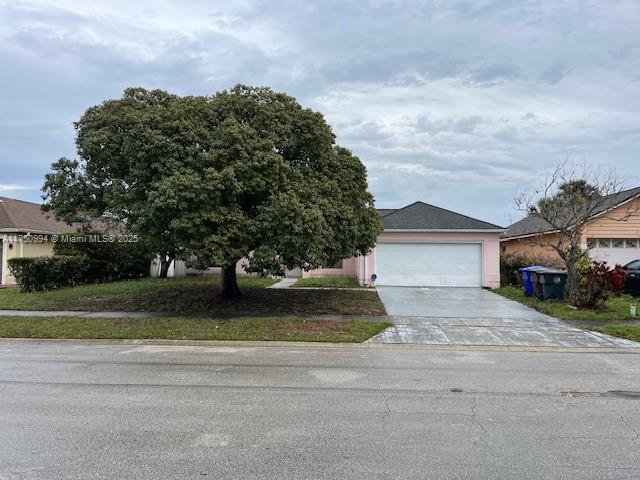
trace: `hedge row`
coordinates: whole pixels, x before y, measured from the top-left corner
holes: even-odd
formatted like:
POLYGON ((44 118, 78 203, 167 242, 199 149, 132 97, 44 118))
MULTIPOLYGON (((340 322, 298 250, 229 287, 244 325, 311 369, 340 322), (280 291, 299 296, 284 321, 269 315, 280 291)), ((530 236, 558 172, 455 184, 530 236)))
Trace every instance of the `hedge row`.
MULTIPOLYGON (((73 256, 84 257, 87 269, 86 276, 83 283, 104 283, 127 279, 141 278, 149 275, 150 264, 154 256, 147 247, 140 243, 109 242, 105 243, 69 241, 64 243, 60 242, 54 245, 54 256, 73 256)), ((74 234, 69 237, 86 238, 94 233, 86 234, 74 234)))
POLYGON ((8 261, 10 270, 22 292, 30 292, 56 289, 85 283, 88 269, 86 258, 77 256, 55 256, 52 257, 13 258, 8 261))
POLYGON ((67 243, 55 243, 53 257, 14 258, 9 260, 9 268, 22 292, 43 291, 90 283, 104 283, 127 279, 140 278, 149 275, 150 263, 154 255, 145 247, 137 243, 105 243, 83 242, 71 242, 67 243))
POLYGON ((544 257, 520 254, 508 253, 502 253, 500 257, 501 285, 521 285, 521 278, 519 270, 517 269, 528 266, 540 265, 552 268, 565 268, 561 260, 548 257, 544 257))

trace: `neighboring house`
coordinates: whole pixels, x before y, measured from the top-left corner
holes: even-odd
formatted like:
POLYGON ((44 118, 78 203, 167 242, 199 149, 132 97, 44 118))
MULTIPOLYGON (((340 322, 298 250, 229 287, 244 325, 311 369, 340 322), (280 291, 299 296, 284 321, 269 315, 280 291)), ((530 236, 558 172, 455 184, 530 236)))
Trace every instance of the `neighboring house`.
POLYGON ((300 273, 306 277, 338 275, 355 277, 363 284, 407 286, 500 287, 499 252, 500 235, 506 230, 502 227, 421 202, 416 202, 401 209, 379 209, 384 229, 378 238, 376 246, 368 255, 345 259, 335 266, 300 273))
MULTIPOLYGON (((582 249, 591 248, 591 258, 606 261, 610 264, 625 264, 640 257, 640 187, 608 196, 602 207, 591 218, 584 230, 581 241, 582 249)), ((557 261, 559 257, 553 249, 545 244, 558 242, 558 235, 551 225, 534 214, 532 214, 510 226, 501 240, 501 250, 506 253, 528 255, 557 261)))
POLYGON ((44 236, 68 232, 73 228, 68 225, 59 221, 41 211, 39 204, 4 197, 0 197, 0 286, 15 285, 15 280, 10 274, 8 267, 8 259, 22 257, 48 256, 53 254, 53 244, 49 242, 25 241, 27 234, 44 236))

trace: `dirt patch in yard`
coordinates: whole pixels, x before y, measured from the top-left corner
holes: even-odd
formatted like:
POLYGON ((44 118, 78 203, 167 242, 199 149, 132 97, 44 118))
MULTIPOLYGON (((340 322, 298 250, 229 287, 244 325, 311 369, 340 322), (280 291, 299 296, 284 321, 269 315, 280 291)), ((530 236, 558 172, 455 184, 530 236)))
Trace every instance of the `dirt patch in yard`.
POLYGON ((384 306, 375 291, 337 290, 305 290, 246 288, 242 290, 243 298, 228 300, 221 298, 216 287, 203 284, 160 291, 90 296, 56 302, 52 302, 51 309, 102 311, 155 311, 185 313, 205 313, 213 315, 229 315, 235 312, 263 314, 291 314, 302 313, 356 315, 372 315, 379 316, 385 314, 384 306))

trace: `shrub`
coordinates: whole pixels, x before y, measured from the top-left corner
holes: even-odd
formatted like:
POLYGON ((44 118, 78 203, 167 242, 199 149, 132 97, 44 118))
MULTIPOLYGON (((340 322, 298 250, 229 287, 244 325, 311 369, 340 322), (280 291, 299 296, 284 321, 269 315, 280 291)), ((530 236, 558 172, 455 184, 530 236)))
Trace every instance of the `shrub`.
POLYGON ((627 272, 620 265, 616 265, 612 270, 604 261, 593 261, 587 266, 581 268, 580 289, 580 295, 581 305, 595 309, 602 308, 611 295, 618 295, 622 292, 626 278, 627 272))
POLYGON ((150 263, 153 256, 145 246, 137 243, 123 242, 106 242, 86 241, 88 235, 103 235, 99 233, 74 233, 66 235, 58 235, 59 239, 68 239, 69 241, 60 241, 54 245, 54 257, 18 258, 9 260, 10 271, 23 292, 50 290, 89 283, 105 283, 120 280, 139 278, 149 275, 150 263))
POLYGON ((56 256, 52 257, 14 258, 8 261, 9 268, 22 292, 29 292, 49 290, 81 284, 86 277, 88 266, 85 257, 67 256, 56 256))
POLYGON ((522 286, 522 280, 518 269, 527 266, 540 265, 552 268, 563 268, 562 261, 559 259, 514 253, 502 253, 500 257, 500 263, 501 281, 502 285, 511 285, 522 286))
POLYGON ((58 237, 65 237, 68 241, 55 243, 54 248, 54 255, 85 257, 87 272, 83 283, 105 283, 119 280, 140 278, 149 275, 150 263, 154 256, 146 246, 137 242, 107 242, 85 241, 92 235, 100 237, 104 234, 97 232, 85 232, 83 233, 72 233, 58 237))

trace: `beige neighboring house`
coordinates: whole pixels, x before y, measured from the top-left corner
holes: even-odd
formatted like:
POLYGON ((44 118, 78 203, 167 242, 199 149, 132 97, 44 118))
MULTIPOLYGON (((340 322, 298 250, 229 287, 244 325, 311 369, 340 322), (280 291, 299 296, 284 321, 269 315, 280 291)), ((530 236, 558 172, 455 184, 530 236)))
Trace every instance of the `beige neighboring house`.
MULTIPOLYGON (((640 187, 639 187, 608 196, 601 209, 594 214, 584 230, 581 241, 582 249, 590 248, 590 258, 608 262, 611 265, 619 264, 623 265, 640 258, 640 187)), ((552 260, 559 260, 558 256, 554 250, 545 244, 557 242, 559 236, 550 225, 536 215, 532 214, 510 226, 500 242, 502 253, 523 254, 540 258, 546 257, 552 260)))
POLYGON ((53 254, 53 244, 49 241, 28 241, 28 234, 35 236, 40 235, 47 236, 72 231, 70 226, 41 211, 39 204, 24 201, 0 196, 0 286, 6 286, 15 285, 15 280, 10 274, 8 267, 8 260, 13 258, 26 257, 49 256, 53 254))

